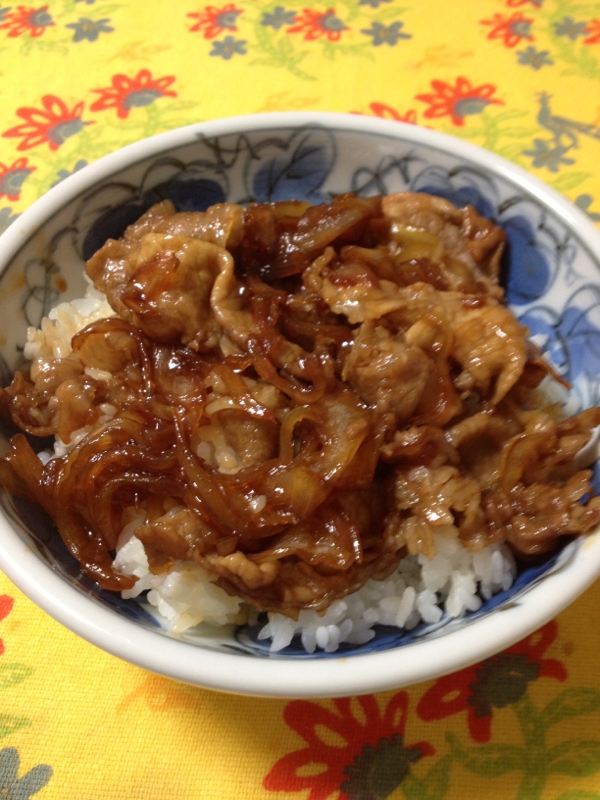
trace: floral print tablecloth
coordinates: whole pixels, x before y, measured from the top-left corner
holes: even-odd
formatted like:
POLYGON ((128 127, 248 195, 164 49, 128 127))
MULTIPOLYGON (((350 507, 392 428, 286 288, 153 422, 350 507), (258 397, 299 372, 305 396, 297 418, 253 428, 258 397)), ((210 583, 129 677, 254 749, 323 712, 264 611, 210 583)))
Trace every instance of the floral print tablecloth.
MULTIPOLYGON (((600 3, 571 0, 464 0, 445 4, 432 0, 239 0, 233 2, 126 0, 48 0, 47 5, 0 5, 0 230, 11 224, 30 203, 66 176, 118 147, 172 127, 227 115, 280 110, 317 109, 373 115, 432 127, 475 142, 518 163, 557 188, 600 224, 600 3)), ((125 664, 79 639, 46 616, 0 574, 0 797, 16 800, 220 800, 250 798, 281 800, 381 800, 388 797, 427 800, 494 797, 503 800, 600 800, 600 583, 539 632, 488 661, 439 680, 378 696, 312 701, 263 700, 225 695, 181 685, 125 664)))

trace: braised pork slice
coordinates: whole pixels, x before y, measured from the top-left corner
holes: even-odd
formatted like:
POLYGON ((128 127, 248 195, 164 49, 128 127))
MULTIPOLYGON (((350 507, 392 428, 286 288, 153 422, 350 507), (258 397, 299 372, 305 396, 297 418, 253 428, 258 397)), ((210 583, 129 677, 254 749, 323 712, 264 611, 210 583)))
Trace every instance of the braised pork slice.
POLYGON ((502 290, 498 283, 500 261, 506 238, 503 230, 490 220, 483 217, 470 205, 460 209, 445 199, 427 194, 405 192, 390 195, 383 200, 382 206, 383 214, 391 222, 391 239, 396 244, 395 256, 398 261, 407 262, 420 258, 426 258, 444 267, 439 278, 445 280, 447 288, 471 293, 481 291, 496 297, 502 297, 502 290))
POLYGON ((435 555, 436 533, 452 538, 474 553, 493 542, 505 541, 518 557, 551 551, 562 537, 585 535, 600 520, 600 498, 591 498, 591 478, 583 457, 600 422, 600 409, 589 409, 568 420, 542 393, 540 382, 561 379, 527 340, 527 331, 505 306, 498 278, 505 233, 470 206, 458 208, 442 198, 407 192, 374 199, 345 194, 315 207, 303 202, 216 205, 204 212, 178 212, 168 200, 153 206, 117 240, 110 240, 88 261, 87 272, 114 312, 102 307, 57 349, 56 329, 45 323, 30 341, 31 371, 17 373, 10 387, 0 391, 0 406, 20 429, 35 436, 58 435, 54 452, 39 460, 26 437, 17 433, 0 465, 0 483, 38 502, 52 515, 69 550, 89 576, 105 589, 130 590, 136 579, 112 567, 124 520, 134 514, 152 572, 160 573, 176 562, 200 564, 218 585, 256 607, 296 617, 302 608, 323 610, 373 577, 386 577, 405 553, 435 555))
MULTIPOLYGON (((108 300, 114 310, 125 318, 130 318, 128 306, 120 299, 134 272, 151 257, 156 257, 157 251, 150 257, 147 252, 140 252, 148 235, 183 237, 213 244, 224 248, 232 243, 237 243, 242 234, 241 223, 243 208, 234 204, 217 204, 206 212, 177 213, 172 203, 166 200, 153 206, 136 222, 129 226, 119 240, 108 239, 104 246, 89 259, 86 266, 87 273, 96 288, 106 294, 108 300)), ((164 249, 165 254, 173 251, 177 246, 175 239, 173 247, 166 245, 164 249)), ((146 248, 153 249, 152 244, 146 244, 146 248)))

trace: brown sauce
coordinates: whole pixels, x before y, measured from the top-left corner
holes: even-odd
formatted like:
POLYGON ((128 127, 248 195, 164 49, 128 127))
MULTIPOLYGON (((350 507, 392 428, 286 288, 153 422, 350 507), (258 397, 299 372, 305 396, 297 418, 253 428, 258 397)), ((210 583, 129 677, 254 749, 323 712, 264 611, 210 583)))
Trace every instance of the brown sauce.
POLYGON ((563 421, 548 407, 536 386, 553 371, 526 340, 527 332, 505 307, 498 274, 505 233, 470 207, 460 210, 440 198, 404 193, 383 198, 343 195, 327 204, 218 205, 203 213, 178 213, 167 201, 152 208, 117 241, 111 239, 88 261, 87 274, 106 296, 116 315, 92 323, 74 337, 69 357, 36 359, 29 374, 18 373, 0 398, 21 430, 42 437, 54 434, 68 443, 76 431, 89 431, 68 453, 43 465, 21 433, 15 436, 0 466, 0 484, 45 506, 84 572, 106 589, 129 589, 136 579, 115 572, 111 566, 126 508, 137 507, 146 517, 137 533, 157 574, 177 560, 202 564, 223 588, 260 608, 295 616, 301 608, 321 609, 358 588, 370 577, 386 577, 406 552, 433 555, 435 530, 453 531, 467 549, 476 550, 496 541, 507 541, 518 556, 551 551, 560 537, 585 534, 598 522, 600 502, 580 503, 590 491, 589 472, 575 469, 574 459, 600 421, 598 408, 563 421))

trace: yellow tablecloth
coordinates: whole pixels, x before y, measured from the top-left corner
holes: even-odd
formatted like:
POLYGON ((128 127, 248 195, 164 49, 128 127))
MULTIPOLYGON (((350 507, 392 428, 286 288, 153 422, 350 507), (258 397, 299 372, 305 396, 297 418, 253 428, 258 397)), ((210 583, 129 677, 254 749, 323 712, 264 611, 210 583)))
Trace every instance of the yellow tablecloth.
MULTIPOLYGON (((343 111, 405 120, 461 136, 515 161, 556 187, 600 223, 600 3, 565 0, 412 0, 322 0, 237 0, 229 2, 127 0, 50 0, 46 6, 0 5, 0 229, 57 181, 104 154, 143 137, 186 123, 251 112, 308 109, 343 111)), ((314 701, 262 700, 223 695, 171 682, 124 663, 77 638, 41 612, 4 577, 0 575, 0 797, 19 800, 182 800, 242 798, 380 800, 385 797, 430 800, 486 797, 527 800, 600 800, 600 583, 554 621, 521 644, 479 666, 438 681, 372 697, 314 701)))

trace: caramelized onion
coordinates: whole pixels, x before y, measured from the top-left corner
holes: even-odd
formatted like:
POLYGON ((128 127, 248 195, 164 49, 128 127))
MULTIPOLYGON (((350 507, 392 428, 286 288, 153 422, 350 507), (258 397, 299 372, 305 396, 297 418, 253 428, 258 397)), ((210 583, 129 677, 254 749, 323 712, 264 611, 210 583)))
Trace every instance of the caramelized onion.
POLYGON ((155 573, 178 561, 197 561, 222 587, 260 608, 296 616, 301 608, 324 609, 335 599, 358 589, 370 577, 386 577, 406 552, 434 555, 436 530, 455 537, 473 551, 500 540, 527 556, 552 549, 560 537, 586 534, 600 518, 600 499, 590 499, 590 474, 576 463, 600 420, 600 409, 591 409, 564 421, 536 388, 545 376, 565 383, 526 340, 526 330, 507 312, 497 277, 505 233, 470 206, 459 209, 441 198, 400 192, 384 199, 342 195, 318 207, 302 202, 215 206, 203 213, 177 213, 168 200, 152 208, 117 241, 109 240, 88 263, 88 275, 105 295, 116 315, 89 321, 57 355, 48 334, 36 331, 32 343, 36 355, 29 373, 17 372, 10 387, 0 392, 0 406, 20 429, 37 436, 58 435, 57 451, 40 460, 22 433, 14 436, 0 466, 0 485, 42 505, 56 522, 62 538, 84 573, 108 590, 130 589, 136 580, 112 569, 123 526, 136 514, 140 522, 136 531, 155 573))

